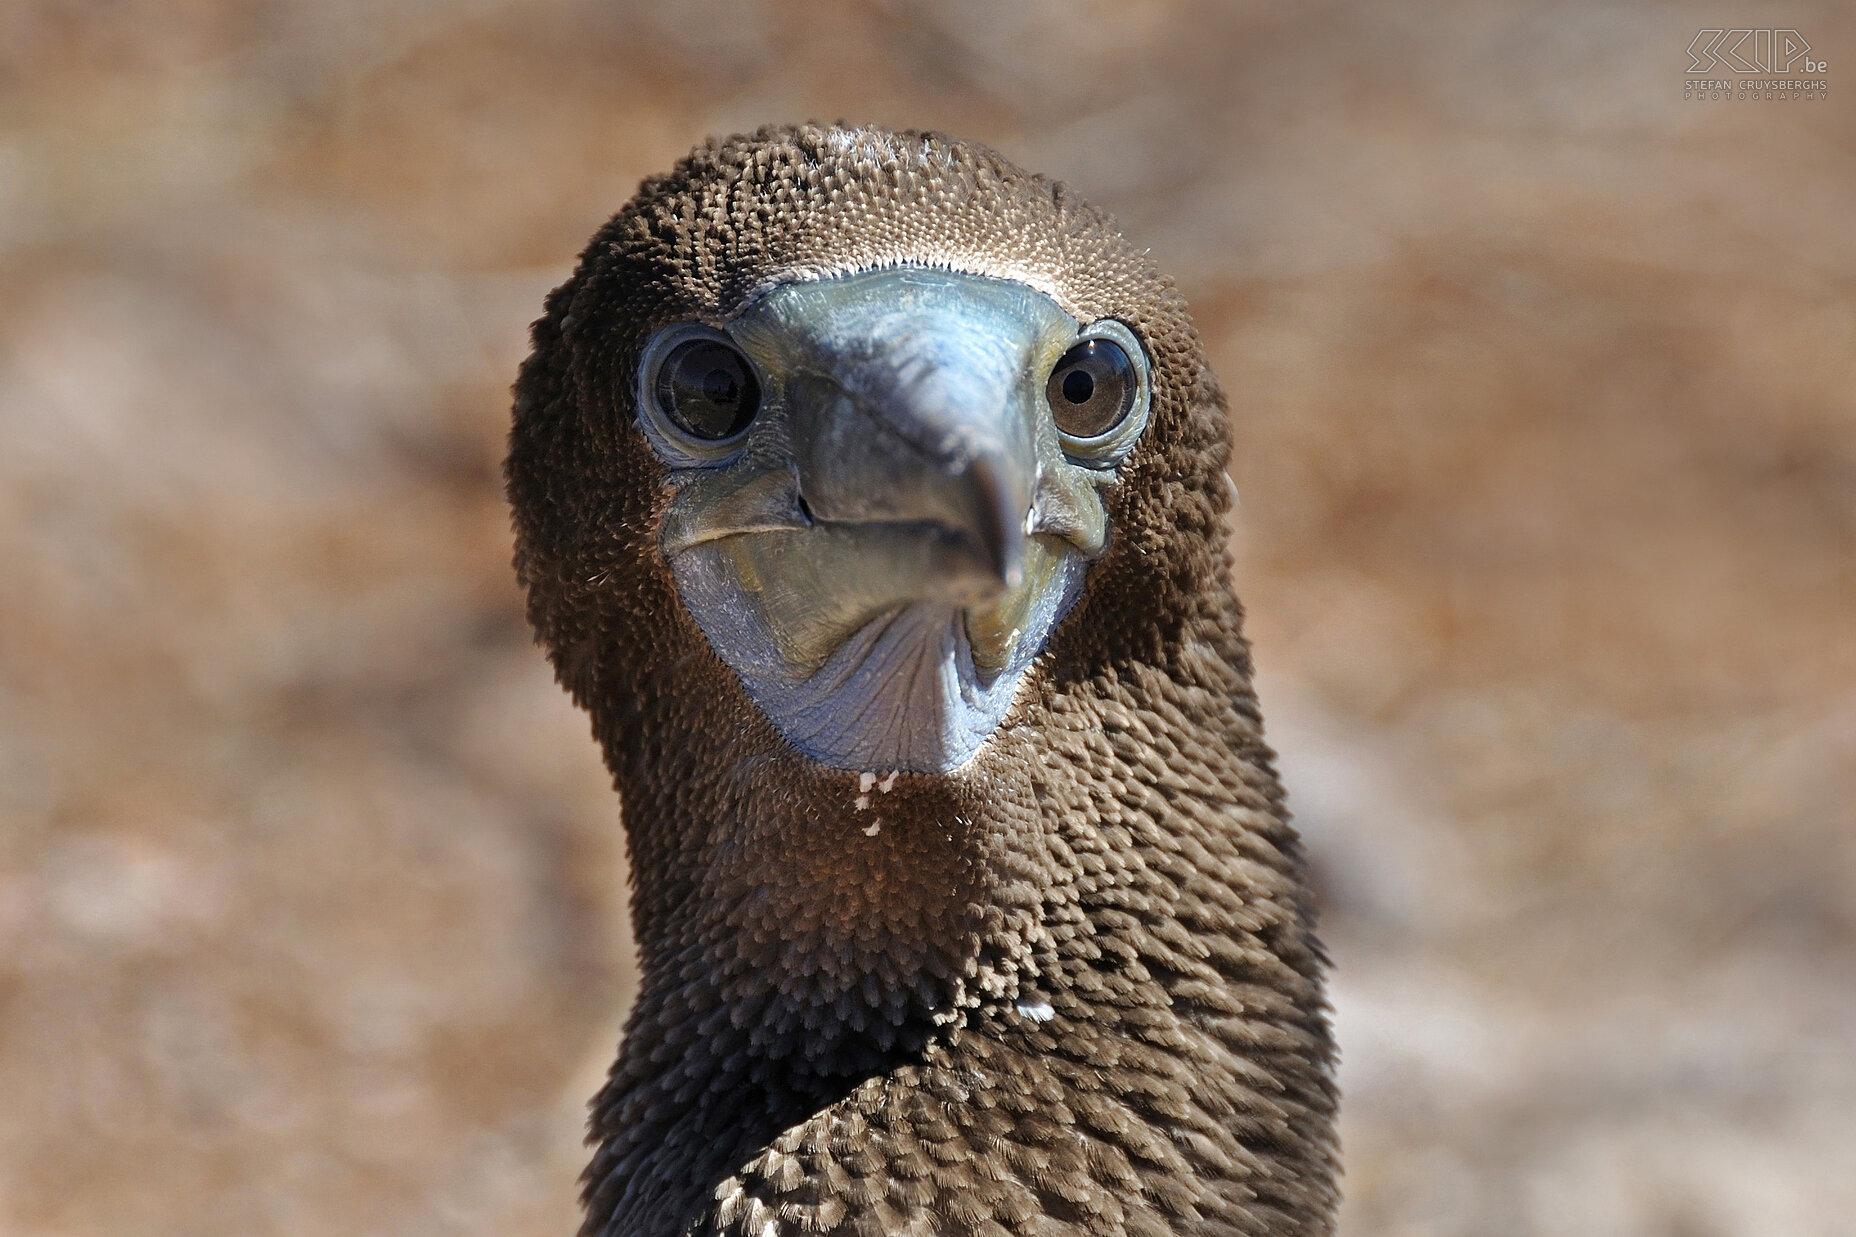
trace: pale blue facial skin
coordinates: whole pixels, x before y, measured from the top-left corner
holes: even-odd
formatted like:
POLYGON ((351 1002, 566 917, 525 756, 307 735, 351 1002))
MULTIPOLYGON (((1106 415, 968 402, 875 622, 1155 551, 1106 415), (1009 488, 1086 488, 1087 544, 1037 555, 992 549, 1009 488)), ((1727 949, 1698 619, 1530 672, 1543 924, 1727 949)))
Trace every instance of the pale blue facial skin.
POLYGON ((1133 333, 1116 321, 1080 324, 1046 295, 1016 281, 904 266, 779 286, 753 301, 721 330, 690 324, 665 329, 648 345, 639 376, 639 424, 670 470, 675 493, 659 537, 686 608, 760 709, 793 747, 824 765, 851 771, 947 773, 970 760, 1004 720, 1022 678, 1077 595, 1109 532, 1101 495, 1145 426, 1149 402, 1147 361, 1133 333), (692 438, 657 406, 651 379, 657 359, 692 334, 727 338, 748 358, 761 384, 760 412, 745 432, 719 445, 692 438), (1093 440, 1060 432, 1046 398, 1046 378, 1067 349, 1091 335, 1115 339, 1135 362, 1140 381, 1135 406, 1121 426, 1093 440))

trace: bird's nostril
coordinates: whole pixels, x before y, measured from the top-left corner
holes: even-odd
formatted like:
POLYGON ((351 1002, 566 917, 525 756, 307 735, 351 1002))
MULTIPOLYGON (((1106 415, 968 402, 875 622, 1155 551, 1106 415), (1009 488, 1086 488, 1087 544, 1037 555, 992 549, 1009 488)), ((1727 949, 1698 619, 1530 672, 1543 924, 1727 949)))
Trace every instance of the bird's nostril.
POLYGON ((797 513, 804 527, 811 528, 816 522, 816 518, 803 494, 795 494, 795 505, 797 513))

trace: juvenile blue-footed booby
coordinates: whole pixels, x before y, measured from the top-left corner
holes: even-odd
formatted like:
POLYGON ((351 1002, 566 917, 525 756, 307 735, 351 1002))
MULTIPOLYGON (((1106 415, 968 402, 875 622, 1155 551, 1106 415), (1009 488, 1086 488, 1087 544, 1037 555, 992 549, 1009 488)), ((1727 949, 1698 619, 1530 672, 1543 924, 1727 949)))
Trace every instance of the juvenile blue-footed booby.
POLYGON ((642 986, 610 1079, 594 1103, 583 1237, 1329 1234, 1336 1204, 1333 1057, 1301 853, 1263 737, 1225 540, 1226 403, 1177 292, 1099 211, 985 148, 931 133, 801 126, 709 143, 655 179, 592 239, 572 277, 550 296, 518 383, 507 477, 530 616, 563 684, 589 713, 621 796, 631 855, 642 986))

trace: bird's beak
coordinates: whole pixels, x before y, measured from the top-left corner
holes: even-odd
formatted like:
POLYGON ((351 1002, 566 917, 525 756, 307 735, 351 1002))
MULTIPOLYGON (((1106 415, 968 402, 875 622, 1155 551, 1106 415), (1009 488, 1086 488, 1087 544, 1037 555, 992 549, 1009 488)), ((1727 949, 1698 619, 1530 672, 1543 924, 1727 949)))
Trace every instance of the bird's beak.
POLYGON ((1038 418, 1030 401, 1042 398, 1041 384, 1026 381, 1028 369, 1048 350, 1041 337, 1053 333, 1059 345, 1076 327, 1049 303, 1017 285, 914 271, 882 273, 881 279, 819 282, 780 290, 734 326, 748 352, 780 350, 788 377, 784 412, 798 488, 812 519, 827 525, 863 528, 869 535, 927 539, 945 545, 958 569, 950 576, 895 581, 916 596, 972 602, 1013 590, 1023 582, 1031 510, 1040 472, 1038 418))
POLYGON ((1048 298, 1020 283, 909 267, 783 286, 758 299, 727 328, 762 376, 765 405, 740 459, 683 476, 660 537, 665 553, 697 574, 688 552, 730 560, 725 576, 738 581, 795 668, 820 666, 853 630, 902 605, 925 600, 964 610, 977 664, 1003 665, 1032 607, 1050 604, 1067 548, 1092 556, 1101 546, 1105 520, 1093 488, 1066 464, 1044 401, 1044 376, 1076 335, 1077 324, 1048 298))

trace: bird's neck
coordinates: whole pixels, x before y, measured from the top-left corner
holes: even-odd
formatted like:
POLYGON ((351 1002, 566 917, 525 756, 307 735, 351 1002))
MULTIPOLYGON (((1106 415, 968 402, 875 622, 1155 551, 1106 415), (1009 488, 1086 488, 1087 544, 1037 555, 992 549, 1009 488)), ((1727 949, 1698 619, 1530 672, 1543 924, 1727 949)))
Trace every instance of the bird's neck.
POLYGON ((1054 853, 1045 807, 1025 759, 998 762, 964 776, 841 773, 798 758, 776 756, 737 763, 725 793, 705 804, 685 803, 682 795, 625 798, 634 855, 659 854, 681 879, 640 881, 635 910, 644 969, 635 1028, 654 1004, 711 1003, 751 1033, 751 1052, 766 1070, 835 1077, 852 1075, 913 1055, 984 1002, 1012 1001, 1052 949, 1051 922, 1060 919, 1074 879, 1073 860, 1054 853))
POLYGON ((1145 1090, 1117 1103, 1140 1120, 1164 1123, 1181 1103, 1212 1139, 1230 1138, 1224 1114, 1251 1104, 1284 1131, 1263 1158, 1280 1157, 1285 1180, 1328 1180, 1332 1106, 1319 976, 1297 851, 1261 738, 1236 619, 1215 608, 1160 658, 1085 677, 1049 676, 973 762, 952 774, 865 778, 821 768, 748 731, 718 724, 686 695, 658 697, 639 727, 603 736, 623 794, 638 888, 633 907, 644 975, 621 1055, 595 1106, 593 1133, 601 1147, 588 1174, 588 1233, 656 1233, 654 1215, 694 1217, 754 1172, 791 1173, 778 1148, 840 1137, 877 1109, 906 1132, 916 1088, 1014 1088, 1055 1045, 1144 1061, 1169 1079, 1162 1111, 1141 1116, 1145 1090), (1273 1078, 1260 1099, 1239 1080, 1258 1069, 1273 1078), (1264 1063, 1243 1064, 1247 1044, 1271 1044, 1264 1063), (1155 1056, 1155 1043, 1179 1047, 1180 1057, 1155 1056))
POLYGON ((593 1134, 601 1146, 589 1173, 587 1233, 682 1233, 658 1220, 705 1204, 683 1189, 692 1180, 711 1190, 785 1131, 845 1103, 858 1089, 935 1055, 977 1013, 1016 1002, 1055 960, 1051 926, 1077 910, 1062 907, 1072 865, 1051 852, 1046 811, 1024 759, 978 777, 844 774, 772 750, 713 764, 697 751, 709 740, 692 734, 680 773, 626 784, 627 763, 617 761, 636 880, 633 914, 642 967, 640 990, 612 1076, 594 1103, 593 1134))

